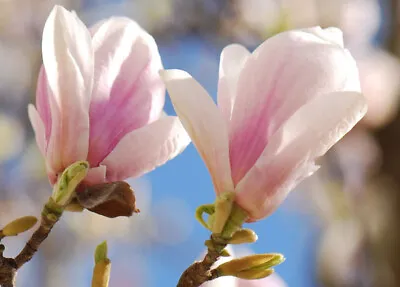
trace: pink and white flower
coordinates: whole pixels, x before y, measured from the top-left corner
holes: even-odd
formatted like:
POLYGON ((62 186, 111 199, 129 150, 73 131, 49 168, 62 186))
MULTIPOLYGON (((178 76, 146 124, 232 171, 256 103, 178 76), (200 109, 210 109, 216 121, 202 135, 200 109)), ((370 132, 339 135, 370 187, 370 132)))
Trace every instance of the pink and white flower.
POLYGON ((57 5, 52 11, 45 24, 42 43, 43 63, 38 80, 36 106, 29 105, 29 116, 35 132, 37 144, 46 161, 47 170, 50 181, 54 184, 59 174, 69 165, 80 160, 88 160, 91 168, 84 183, 92 184, 122 180, 131 177, 136 177, 153 169, 179 154, 191 142, 177 116, 162 116, 165 97, 165 88, 158 74, 162 64, 156 43, 153 38, 134 22, 126 18, 111 18, 100 23, 88 30, 75 13, 68 11, 57 5))
POLYGON ((204 89, 186 72, 179 70, 168 70, 160 72, 177 113, 208 168, 217 194, 227 191, 236 191, 236 203, 249 213, 250 220, 258 220, 272 213, 295 186, 318 169, 315 161, 321 156, 359 121, 367 111, 366 102, 361 93, 357 66, 349 52, 344 48, 341 30, 335 28, 323 29, 316 27, 308 29, 289 31, 277 35, 267 40, 252 53, 248 52, 244 47, 236 44, 228 46, 222 51, 220 65, 218 95, 218 107, 204 89))

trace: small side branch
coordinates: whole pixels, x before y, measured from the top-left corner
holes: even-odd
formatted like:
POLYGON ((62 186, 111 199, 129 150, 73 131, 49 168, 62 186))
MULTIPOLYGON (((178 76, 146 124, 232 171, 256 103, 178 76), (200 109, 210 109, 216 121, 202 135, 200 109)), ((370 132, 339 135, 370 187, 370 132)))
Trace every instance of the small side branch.
POLYGON ((42 242, 47 238, 50 232, 61 216, 63 211, 60 207, 56 206, 51 199, 50 199, 43 209, 41 217, 41 222, 39 228, 34 232, 29 240, 26 244, 22 251, 18 254, 15 260, 17 268, 18 269, 26 263, 31 260, 34 255, 37 251, 42 242))
POLYGON ((188 267, 182 274, 178 283, 177 287, 197 287, 208 281, 215 279, 219 277, 215 270, 211 269, 212 265, 220 258, 222 252, 227 245, 227 242, 223 239, 213 234, 210 238, 210 242, 213 244, 208 244, 208 251, 206 255, 202 261, 197 261, 188 267))

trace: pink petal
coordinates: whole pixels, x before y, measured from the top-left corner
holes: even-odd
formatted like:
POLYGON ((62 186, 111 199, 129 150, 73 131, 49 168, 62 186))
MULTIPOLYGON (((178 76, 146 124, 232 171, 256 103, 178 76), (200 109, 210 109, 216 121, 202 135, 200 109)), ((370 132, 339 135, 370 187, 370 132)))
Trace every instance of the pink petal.
POLYGON ((214 185, 217 194, 226 191, 232 191, 233 187, 229 165, 228 142, 228 132, 223 118, 221 113, 211 98, 200 84, 187 73, 180 70, 165 70, 160 72, 161 76, 165 83, 175 110, 210 172, 214 185))
POLYGON ((114 181, 123 180, 130 177, 137 177, 156 168, 176 156, 183 151, 190 142, 190 139, 177 117, 167 116, 141 128, 131 132, 124 136, 114 149, 105 159, 101 164, 107 166, 107 181, 114 181))
POLYGON ((100 165, 100 166, 92 168, 90 168, 86 177, 84 180, 85 184, 92 185, 103 183, 105 182, 106 176, 106 170, 107 172, 106 166, 102 165, 100 165))
POLYGON ((230 130, 230 157, 233 181, 236 185, 254 164, 267 144, 271 135, 301 106, 316 96, 334 91, 343 91, 348 90, 359 91, 358 71, 354 60, 347 51, 343 49, 337 44, 333 44, 317 36, 313 33, 301 31, 290 31, 271 38, 258 47, 248 59, 239 77, 236 100, 232 115, 230 130))
POLYGON ((358 92, 336 92, 317 97, 299 109, 288 121, 283 124, 277 133, 272 136, 269 143, 256 163, 237 186, 237 203, 246 210, 254 220, 265 217, 275 210, 280 203, 285 199, 289 191, 293 189, 300 181, 309 176, 319 168, 315 164, 315 160, 324 154, 328 149, 345 135, 366 113, 366 99, 358 92))
POLYGON ((88 159, 94 166, 103 160, 126 134, 159 118, 161 114, 165 98, 165 88, 157 72, 162 69, 162 65, 157 46, 153 38, 133 21, 126 18, 112 18, 95 26, 93 38, 93 45, 95 53, 95 83, 90 110, 90 145, 88 159))
MULTIPOLYGON (((37 110, 43 122, 45 129, 45 136, 47 142, 50 138, 52 122, 50 106, 49 105, 49 95, 50 93, 46 73, 43 66, 41 66, 39 73, 37 85, 36 96, 36 104, 37 110)), ((46 155, 46 153, 43 154, 46 155)))
POLYGON ((245 62, 250 55, 250 52, 244 47, 235 43, 224 48, 221 54, 220 61, 219 71, 218 94, 218 106, 226 120, 227 124, 229 124, 231 117, 232 110, 234 105, 236 94, 237 83, 240 72, 243 67, 245 62))
POLYGON ((29 118, 35 133, 35 136, 38 147, 41 153, 45 156, 46 139, 45 136, 45 127, 43 122, 38 112, 32 104, 28 104, 28 112, 29 118))
POLYGON ((77 17, 60 6, 55 6, 47 20, 44 28, 42 45, 43 61, 49 86, 51 90, 49 101, 51 112, 52 124, 47 155, 52 168, 58 172, 70 164, 78 160, 86 159, 88 148, 89 126, 89 118, 88 114, 90 101, 90 97, 93 81, 93 55, 90 35, 83 23, 77 17))

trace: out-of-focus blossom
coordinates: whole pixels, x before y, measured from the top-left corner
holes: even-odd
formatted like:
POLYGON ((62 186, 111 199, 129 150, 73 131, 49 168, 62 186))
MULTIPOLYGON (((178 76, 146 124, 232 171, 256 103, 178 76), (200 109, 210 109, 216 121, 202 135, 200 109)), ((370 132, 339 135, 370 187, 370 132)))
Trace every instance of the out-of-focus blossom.
POLYGON ((324 280, 329 280, 333 279, 337 286, 355 286, 357 274, 356 271, 359 260, 363 260, 361 256, 362 245, 364 238, 364 234, 361 225, 356 221, 352 219, 346 220, 338 220, 333 222, 328 228, 321 241, 318 260, 319 262, 320 273, 324 280))
POLYGON ((238 0, 237 9, 240 21, 246 26, 262 35, 267 36, 282 28, 302 28, 316 25, 329 26, 336 26, 344 31, 346 41, 353 46, 368 44, 376 34, 378 30, 380 22, 380 12, 379 1, 375 0, 300 0, 238 0))
POLYGON ((380 149, 375 139, 365 130, 365 129, 357 128, 342 139, 335 147, 336 154, 343 178, 343 181, 345 190, 355 193, 363 192, 366 185, 368 177, 373 170, 377 168, 381 158, 380 149))
POLYGON ((123 15, 133 19, 139 23, 145 30, 150 31, 164 29, 172 22, 177 21, 177 19, 173 19, 173 8, 174 0, 166 0, 162 1, 154 0, 147 0, 145 1, 108 1, 99 5, 93 5, 84 11, 83 18, 89 22, 101 18, 108 17, 108 15, 123 15))
POLYGON ((322 155, 360 120, 366 111, 365 99, 360 93, 358 71, 355 63, 349 52, 343 48, 342 34, 339 29, 332 28, 324 30, 318 27, 302 30, 285 32, 269 39, 260 46, 251 54, 241 45, 231 45, 225 48, 221 55, 218 97, 218 108, 204 89, 188 73, 178 70, 162 71, 162 77, 166 85, 177 113, 210 171, 217 195, 226 191, 236 191, 236 203, 246 211, 253 220, 260 219, 270 214, 285 198, 291 189, 318 169, 315 160, 322 155))
POLYGON ((153 169, 179 154, 190 141, 178 118, 170 116, 162 116, 165 94, 165 89, 158 75, 162 65, 156 44, 153 38, 134 22, 126 18, 111 18, 97 24, 89 31, 74 13, 69 12, 60 6, 55 6, 46 22, 43 34, 43 66, 40 72, 37 90, 36 107, 29 105, 29 114, 39 148, 46 159, 47 170, 51 183, 55 182, 58 176, 67 166, 79 160, 88 160, 91 167, 85 183, 90 184, 121 180, 131 177, 136 177, 153 169))
POLYGON ((0 61, 1 65, 0 70, 0 99, 2 109, 5 105, 5 103, 11 104, 16 106, 20 105, 21 101, 26 94, 30 85, 32 77, 31 69, 32 61, 29 57, 30 50, 20 46, 21 45, 10 44, 8 41, 4 43, 0 43, 0 61))
POLYGON ((376 128, 381 127, 387 124, 397 115, 399 102, 400 83, 399 79, 400 75, 400 63, 398 59, 383 50, 372 48, 365 51, 354 53, 360 73, 360 80, 363 93, 366 97, 369 109, 366 115, 362 121, 362 123, 371 128, 376 128))
POLYGON ((282 24, 287 25, 292 28, 303 28, 319 24, 318 23, 318 12, 315 0, 304 0, 300 1, 296 0, 239 0, 237 3, 237 10, 239 14, 239 19, 248 27, 252 30, 256 31, 262 35, 268 36, 280 29, 282 24))
MULTIPOLYGON (((347 0, 333 1, 325 0, 323 4, 327 2, 338 3, 339 9, 337 24, 344 32, 345 38, 351 46, 361 46, 370 44, 378 31, 381 21, 381 14, 379 0, 347 0), (364 23, 361 26, 360 23, 364 23)), ((326 5, 320 5, 320 9, 323 9, 324 13, 321 16, 322 20, 324 15, 329 15, 330 12, 326 5)))

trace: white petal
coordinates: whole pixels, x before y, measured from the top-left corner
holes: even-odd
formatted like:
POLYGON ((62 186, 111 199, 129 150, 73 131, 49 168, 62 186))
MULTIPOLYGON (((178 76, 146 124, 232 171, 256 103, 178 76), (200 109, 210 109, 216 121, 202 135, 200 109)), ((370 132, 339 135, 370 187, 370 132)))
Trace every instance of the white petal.
POLYGON ((90 96, 93 83, 93 54, 90 35, 84 24, 74 15, 60 6, 55 6, 48 18, 44 27, 42 47, 43 61, 49 86, 52 92, 50 103, 52 114, 52 130, 49 142, 48 154, 55 166, 66 166, 78 160, 86 159, 89 135, 89 114, 90 96), (54 120, 54 113, 60 113, 60 119, 54 120))
POLYGON ((210 172, 216 192, 219 193, 233 190, 233 186, 230 169, 228 143, 228 132, 221 113, 211 98, 202 86, 187 73, 180 70, 163 70, 160 74, 165 83, 176 112, 179 117, 210 172))
POLYGON ((137 177, 156 168, 181 153, 186 147, 190 143, 190 139, 178 118, 174 116, 167 116, 141 128, 131 132, 124 136, 114 149, 105 159, 101 164, 107 166, 107 181, 114 181, 122 180, 131 177, 137 177))
POLYGON ((92 168, 90 168, 87 175, 84 180, 85 183, 89 185, 93 185, 98 184, 105 182, 106 176, 107 167, 103 165, 100 165, 100 166, 92 168))
POLYGON ((343 33, 340 29, 335 27, 331 27, 324 29, 320 27, 314 27, 310 28, 302 29, 301 31, 307 32, 313 34, 318 37, 332 44, 334 44, 338 45, 343 48, 344 46, 343 37, 343 33))
POLYGON ((319 168, 315 165, 315 160, 324 154, 328 149, 345 135, 365 114, 367 109, 365 98, 358 92, 337 92, 318 97, 301 108, 272 136, 269 143, 256 163, 237 186, 237 202, 250 213, 253 219, 259 219, 268 215, 284 200, 287 195, 299 182, 313 173, 319 168))
POLYGON ((40 151, 41 152, 44 157, 45 155, 46 144, 45 133, 45 127, 43 122, 35 107, 31 104, 29 104, 28 107, 28 115, 33 128, 34 129, 36 141, 40 151))
POLYGON ((218 94, 218 106, 222 113, 227 123, 229 123, 236 95, 236 89, 239 75, 242 68, 250 53, 246 48, 240 45, 236 44, 232 44, 224 48, 221 53, 219 71, 218 94))

